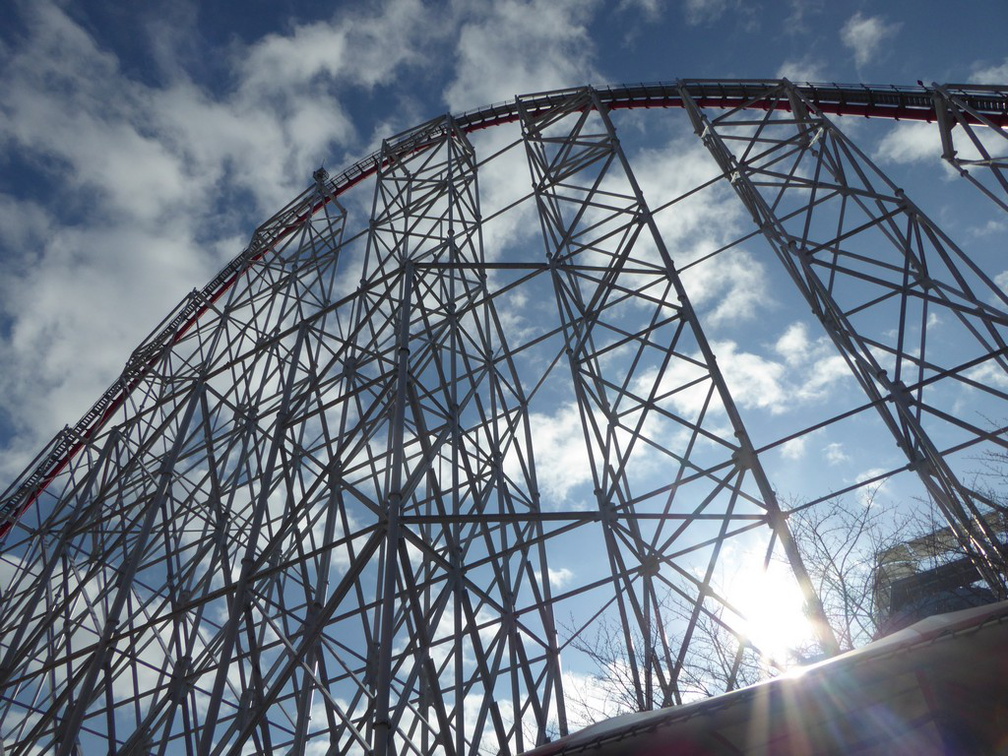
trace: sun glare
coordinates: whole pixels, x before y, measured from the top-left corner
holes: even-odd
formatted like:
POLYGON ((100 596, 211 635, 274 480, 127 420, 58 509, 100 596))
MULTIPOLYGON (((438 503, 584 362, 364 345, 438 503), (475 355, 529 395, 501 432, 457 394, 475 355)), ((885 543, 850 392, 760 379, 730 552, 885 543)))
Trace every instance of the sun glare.
POLYGON ((813 639, 812 627, 804 612, 802 595, 794 577, 784 564, 773 563, 765 571, 761 564, 740 572, 733 583, 729 597, 744 617, 743 629, 749 640, 761 653, 771 666, 783 671, 798 662, 796 651, 813 639))

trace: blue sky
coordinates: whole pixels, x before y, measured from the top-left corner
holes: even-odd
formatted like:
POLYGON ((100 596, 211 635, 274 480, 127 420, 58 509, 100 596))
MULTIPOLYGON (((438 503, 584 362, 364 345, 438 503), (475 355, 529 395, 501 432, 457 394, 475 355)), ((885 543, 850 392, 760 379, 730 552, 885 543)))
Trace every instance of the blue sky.
MULTIPOLYGON (((591 2, 457 2, 423 5, 415 0, 339 5, 299 2, 194 3, 15 2, 0 33, 0 230, 0 475, 9 480, 52 433, 81 414, 96 395, 115 378, 130 351, 183 294, 204 282, 242 247, 255 226, 304 186, 320 161, 335 168, 371 151, 383 137, 449 109, 461 110, 531 91, 591 82, 649 81, 688 77, 789 77, 798 80, 883 82, 1008 80, 1007 6, 999 0, 960 3, 910 1, 885 3, 719 0, 591 2)), ((921 162, 914 151, 902 163, 921 162)))
MULTIPOLYGON (((909 84, 921 81, 1008 83, 1008 5, 1003 0, 867 2, 709 0, 590 2, 567 0, 468 0, 426 5, 410 0, 336 6, 305 2, 194 3, 49 2, 12 2, 0 36, 0 484, 4 488, 56 431, 77 419, 118 375, 132 350, 184 295, 202 285, 245 246, 254 228, 304 188, 322 161, 333 172, 374 150, 383 138, 449 110, 460 111, 528 92, 582 84, 724 77, 909 84)), ((775 286, 781 275, 752 243, 710 268, 697 267, 683 277, 758 447, 864 399, 795 293, 775 286)), ((1008 280, 1008 222, 988 200, 942 165, 934 127, 843 119, 840 126, 1003 286, 1008 280)), ((764 457, 783 499, 840 488, 902 464, 890 439, 866 428, 858 418, 837 426, 835 436, 813 433, 764 457)), ((620 132, 645 191, 663 197, 717 174, 679 112, 620 113, 620 132)), ((590 484, 576 406, 567 396, 532 415, 544 490, 553 501, 584 505, 590 484)), ((747 218, 723 181, 701 204, 685 202, 658 220, 678 261, 693 259, 723 237, 741 235, 747 218)), ((513 213, 485 229, 487 248, 506 252, 528 242, 541 246, 530 204, 527 216, 513 213)), ((505 205, 509 195, 528 191, 527 173, 503 174, 481 173, 487 208, 505 205)), ((558 584, 583 579, 575 556, 550 563, 558 584)), ((920 494, 900 478, 876 493, 896 500, 920 494)), ((345 200, 358 221, 370 200, 359 192, 345 200)), ((473 135, 478 148, 495 145, 495 132, 473 135)))

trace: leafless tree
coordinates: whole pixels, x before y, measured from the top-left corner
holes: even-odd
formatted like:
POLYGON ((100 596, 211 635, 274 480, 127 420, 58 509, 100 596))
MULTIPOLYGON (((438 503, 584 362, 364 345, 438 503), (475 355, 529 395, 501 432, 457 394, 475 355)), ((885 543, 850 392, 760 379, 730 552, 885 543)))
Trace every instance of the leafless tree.
MULTIPOLYGON (((825 612, 843 651, 869 642, 876 633, 878 614, 875 609, 875 573, 879 554, 922 531, 913 513, 892 514, 874 506, 872 495, 862 499, 835 499, 811 507, 793 506, 789 523, 813 584, 823 602, 825 612)), ((767 661, 725 620, 726 609, 714 604, 709 613, 700 614, 695 626, 689 663, 680 670, 677 681, 678 700, 685 701, 703 698, 764 680, 778 673, 781 663, 812 661, 819 653, 814 643, 792 650, 793 659, 767 661)), ((627 639, 622 624, 615 617, 601 616, 587 632, 567 628, 570 646, 593 662, 591 690, 567 690, 576 718, 592 721, 640 709, 641 696, 627 656, 627 639)), ((677 626, 677 620, 686 620, 685 608, 676 601, 676 591, 671 590, 658 602, 664 628, 677 626)), ((631 638, 638 670, 649 668, 647 656, 662 644, 658 638, 645 639, 639 631, 631 638)), ((651 708, 664 705, 659 695, 649 703, 651 708)))
MULTIPOLYGON (((655 690, 650 701, 645 701, 645 708, 657 708, 670 703, 697 700, 756 683, 770 675, 770 671, 746 639, 730 628, 724 617, 726 609, 715 604, 697 617, 690 643, 690 659, 678 672, 674 692, 655 690)), ((614 616, 603 616, 593 623, 589 631, 575 632, 569 627, 565 628, 570 639, 569 646, 589 659, 595 668, 591 676, 591 688, 567 690, 568 706, 576 720, 594 721, 640 709, 641 696, 627 656, 627 642, 622 624, 614 616)), ((686 624, 689 613, 686 606, 678 601, 676 592, 670 589, 659 603, 657 612, 663 619, 663 626, 668 628, 686 624)), ((655 661, 648 656, 657 653, 663 642, 659 637, 647 638, 638 630, 631 638, 637 669, 648 669, 655 661)), ((675 646, 673 638, 665 641, 675 646)))
POLYGON ((832 499, 812 507, 796 507, 788 521, 815 589, 823 604, 826 616, 836 635, 841 651, 847 651, 872 640, 878 629, 878 613, 875 604, 875 579, 879 556, 917 534, 915 524, 919 519, 912 512, 893 513, 874 506, 874 494, 862 500, 842 498, 832 499))

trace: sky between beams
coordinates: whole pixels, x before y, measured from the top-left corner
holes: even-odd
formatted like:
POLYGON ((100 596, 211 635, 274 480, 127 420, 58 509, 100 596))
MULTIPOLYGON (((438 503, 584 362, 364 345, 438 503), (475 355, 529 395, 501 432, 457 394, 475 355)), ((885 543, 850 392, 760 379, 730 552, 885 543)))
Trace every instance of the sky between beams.
MULTIPOLYGON (((371 151, 382 138, 446 110, 463 110, 525 92, 586 83, 727 77, 896 83, 964 81, 1008 82, 1008 61, 1003 41, 1008 9, 1003 0, 978 0, 965 6, 934 0, 885 3, 718 0, 587 2, 568 0, 481 2, 470 0, 428 5, 412 0, 327 7, 297 0, 279 2, 126 4, 112 0, 85 2, 15 2, 0 33, 0 411, 0 488, 5 487, 55 431, 78 418, 120 371, 131 350, 184 294, 201 285, 244 246, 253 228, 304 187, 320 162, 334 169, 371 151)), ((888 169, 917 164, 925 154, 934 182, 946 180, 928 135, 896 131, 878 140, 873 153, 888 169)), ((914 187, 919 202, 930 186, 919 180, 914 187)))

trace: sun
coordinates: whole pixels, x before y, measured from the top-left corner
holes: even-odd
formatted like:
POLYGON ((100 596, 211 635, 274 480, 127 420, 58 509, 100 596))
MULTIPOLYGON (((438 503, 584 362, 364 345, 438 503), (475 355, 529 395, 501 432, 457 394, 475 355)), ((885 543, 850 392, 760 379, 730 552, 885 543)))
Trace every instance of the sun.
POLYGON ((784 671, 798 662, 797 650, 809 644, 814 638, 812 626, 805 613, 803 597, 793 573, 784 564, 772 562, 765 570, 761 563, 739 571, 730 585, 728 599, 742 615, 742 632, 746 638, 774 668, 784 671))

